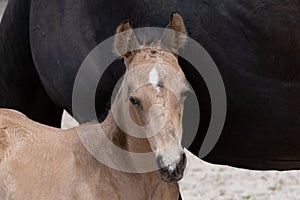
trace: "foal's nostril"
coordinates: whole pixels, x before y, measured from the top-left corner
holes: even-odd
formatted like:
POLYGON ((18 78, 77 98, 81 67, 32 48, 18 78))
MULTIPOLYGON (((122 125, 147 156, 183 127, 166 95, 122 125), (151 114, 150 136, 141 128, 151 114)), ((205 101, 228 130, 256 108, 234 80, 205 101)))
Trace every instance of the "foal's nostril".
POLYGON ((178 167, 182 170, 184 170, 186 166, 187 161, 186 156, 186 154, 184 153, 182 153, 180 159, 180 163, 179 161, 178 167))
POLYGON ((157 164, 159 169, 162 169, 164 167, 163 164, 162 160, 162 156, 158 155, 156 159, 157 164))

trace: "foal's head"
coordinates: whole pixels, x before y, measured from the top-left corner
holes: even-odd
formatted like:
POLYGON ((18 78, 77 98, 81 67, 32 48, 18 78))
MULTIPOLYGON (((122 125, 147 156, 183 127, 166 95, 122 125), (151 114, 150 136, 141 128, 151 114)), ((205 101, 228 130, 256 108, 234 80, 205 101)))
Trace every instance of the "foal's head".
POLYGON ((186 157, 181 145, 182 133, 182 120, 184 95, 189 89, 186 79, 178 63, 178 60, 175 54, 167 50, 166 46, 171 47, 173 52, 184 46, 186 33, 182 17, 177 13, 173 13, 168 28, 175 31, 166 31, 159 42, 151 45, 140 45, 133 32, 130 22, 123 22, 117 29, 117 34, 115 38, 115 49, 118 54, 123 57, 126 67, 126 73, 121 87, 114 103, 117 109, 117 117, 120 118, 119 123, 128 134, 134 133, 134 137, 145 136, 152 151, 155 152, 157 162, 162 179, 169 182, 177 181, 182 178, 186 163, 186 157))

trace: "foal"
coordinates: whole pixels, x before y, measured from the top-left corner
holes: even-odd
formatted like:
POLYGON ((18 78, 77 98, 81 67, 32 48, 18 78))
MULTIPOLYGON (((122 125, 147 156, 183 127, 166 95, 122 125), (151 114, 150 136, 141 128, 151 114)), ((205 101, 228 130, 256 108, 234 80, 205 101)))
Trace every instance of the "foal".
MULTIPOLYGON (((22 114, 12 110, 0 109, 0 199, 26 200, 39 199, 81 199, 85 200, 104 199, 128 199, 132 200, 151 199, 168 199, 177 200, 179 195, 178 181, 182 178, 186 162, 186 158, 181 146, 182 128, 182 105, 183 99, 182 95, 188 88, 184 75, 179 66, 176 56, 169 52, 164 50, 158 45, 147 47, 140 46, 134 35, 129 22, 124 22, 117 29, 117 33, 127 33, 125 34, 117 34, 115 40, 115 49, 118 54, 123 57, 127 68, 127 72, 107 118, 100 126, 106 136, 115 145, 124 150, 137 153, 154 152, 154 158, 159 170, 150 172, 138 173, 129 173, 116 170, 104 165, 93 157, 83 144, 78 134, 77 129, 91 126, 87 124, 68 130, 62 130, 46 126, 32 121, 22 114), (148 137, 135 137, 129 133, 135 129, 129 126, 129 118, 139 127, 148 127, 137 133, 148 137), (163 124, 156 134, 149 135, 161 124, 163 124), (137 50, 127 51, 134 44, 137 50), (128 110, 130 117, 127 116, 125 110, 128 110), (175 76, 176 72, 179 76, 175 76)), ((170 21, 169 28, 186 35, 182 17, 177 13, 173 13, 170 21)), ((176 35, 167 36, 168 41, 172 42, 172 48, 178 49, 183 45, 185 37, 176 35)))

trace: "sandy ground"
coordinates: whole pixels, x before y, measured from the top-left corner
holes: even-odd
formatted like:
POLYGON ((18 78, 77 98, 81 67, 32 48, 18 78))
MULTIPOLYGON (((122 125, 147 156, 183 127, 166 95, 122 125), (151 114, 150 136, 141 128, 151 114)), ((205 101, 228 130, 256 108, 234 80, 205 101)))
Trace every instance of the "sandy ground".
MULTIPOLYGON (((262 200, 300 200, 300 171, 280 172, 263 172, 246 170, 223 166, 212 165, 204 162, 188 153, 188 163, 184 179, 180 182, 180 186, 183 197, 184 200, 262 200)), ((65 112, 62 124, 64 128, 76 126, 78 124, 67 114, 65 112)), ((0 19, 7 1, 0 0, 0 19)))

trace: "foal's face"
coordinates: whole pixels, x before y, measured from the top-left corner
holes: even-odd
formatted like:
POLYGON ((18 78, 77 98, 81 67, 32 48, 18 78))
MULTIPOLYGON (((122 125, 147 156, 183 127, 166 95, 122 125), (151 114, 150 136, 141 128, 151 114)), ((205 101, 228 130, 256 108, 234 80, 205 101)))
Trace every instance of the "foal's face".
POLYGON ((130 72, 124 80, 124 87, 128 86, 128 90, 127 96, 130 115, 134 122, 140 126, 145 127, 143 135, 147 136, 152 150, 156 153, 156 158, 162 179, 169 182, 177 181, 182 178, 186 163, 186 157, 181 145, 182 133, 182 122, 183 104, 186 92, 189 90, 184 74, 178 64, 177 59, 172 53, 166 52, 159 49, 151 48, 138 51, 127 68, 130 72))
POLYGON ((184 44, 186 32, 182 17, 177 13, 173 13, 168 27, 181 34, 165 31, 159 45, 148 47, 141 46, 136 39, 131 28, 131 24, 127 22, 122 23, 117 29, 117 33, 125 32, 115 37, 115 49, 118 54, 124 58, 127 71, 115 102, 115 106, 119 107, 118 116, 123 127, 127 130, 135 132, 128 121, 128 117, 137 125, 144 128, 134 130, 139 130, 138 134, 146 136, 152 151, 155 152, 157 162, 161 176, 164 181, 172 182, 180 180, 182 178, 186 163, 186 157, 181 146, 182 132, 182 123, 183 103, 188 86, 184 75, 178 63, 177 57, 172 53, 165 50, 166 48, 162 49, 160 44, 171 49, 176 51, 184 44), (130 117, 127 116, 122 108, 128 108, 130 117))

